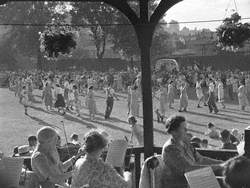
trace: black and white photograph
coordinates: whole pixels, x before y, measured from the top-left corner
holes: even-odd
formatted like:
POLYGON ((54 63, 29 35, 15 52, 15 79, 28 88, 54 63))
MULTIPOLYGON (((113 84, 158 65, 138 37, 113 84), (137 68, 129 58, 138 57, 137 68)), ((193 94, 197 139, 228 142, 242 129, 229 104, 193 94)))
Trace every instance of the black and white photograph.
POLYGON ((0 0, 0 188, 250 188, 250 0, 21 0, 0 0))

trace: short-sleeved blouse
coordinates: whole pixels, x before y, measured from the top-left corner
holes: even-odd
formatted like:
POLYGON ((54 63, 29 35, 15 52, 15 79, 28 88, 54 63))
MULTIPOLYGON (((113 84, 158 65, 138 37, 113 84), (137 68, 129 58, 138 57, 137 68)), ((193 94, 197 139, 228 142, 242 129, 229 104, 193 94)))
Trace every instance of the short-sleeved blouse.
POLYGON ((109 164, 104 163, 102 159, 99 159, 91 158, 84 156, 86 157, 80 158, 76 163, 74 171, 73 169, 72 184, 72 188, 79 188, 85 185, 89 185, 89 187, 94 188, 128 188, 128 184, 109 164))

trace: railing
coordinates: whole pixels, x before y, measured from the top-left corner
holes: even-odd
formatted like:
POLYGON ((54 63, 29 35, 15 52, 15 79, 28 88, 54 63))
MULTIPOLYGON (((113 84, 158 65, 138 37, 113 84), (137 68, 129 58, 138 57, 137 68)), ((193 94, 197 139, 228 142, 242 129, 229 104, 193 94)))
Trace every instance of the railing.
MULTIPOLYGON (((135 183, 135 187, 138 188, 139 186, 140 175, 141 169, 142 160, 144 152, 144 148, 142 147, 137 147, 133 148, 130 148, 128 149, 127 154, 132 156, 134 164, 135 183)), ((225 161, 229 159, 238 155, 237 151, 227 150, 211 150, 197 149, 197 150, 201 155, 206 156, 211 158, 225 161)), ((162 148, 160 147, 154 147, 154 153, 157 154, 161 154, 162 152, 162 148)))

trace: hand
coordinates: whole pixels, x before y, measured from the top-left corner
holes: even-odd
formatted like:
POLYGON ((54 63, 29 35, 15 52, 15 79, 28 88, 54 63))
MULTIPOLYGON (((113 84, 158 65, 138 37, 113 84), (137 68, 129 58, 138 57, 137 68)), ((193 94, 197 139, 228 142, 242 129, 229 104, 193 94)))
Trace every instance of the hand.
POLYGON ((76 156, 75 155, 76 159, 80 158, 80 157, 85 155, 86 153, 84 149, 82 148, 81 147, 78 151, 78 152, 76 156))
POLYGON ((133 180, 132 179, 132 173, 131 173, 127 171, 126 170, 123 174, 124 179, 127 181, 133 180))

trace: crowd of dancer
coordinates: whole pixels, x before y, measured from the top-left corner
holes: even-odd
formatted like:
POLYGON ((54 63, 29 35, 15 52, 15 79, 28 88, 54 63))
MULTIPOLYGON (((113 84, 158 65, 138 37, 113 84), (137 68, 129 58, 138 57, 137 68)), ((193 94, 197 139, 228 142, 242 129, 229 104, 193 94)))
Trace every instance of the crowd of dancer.
MULTIPOLYGON (((129 69, 126 71, 116 71, 112 70, 108 72, 66 72, 40 72, 36 71, 30 72, 11 72, 9 78, 9 86, 15 92, 15 96, 19 96, 19 102, 24 105, 25 113, 27 115, 27 108, 34 101, 33 92, 36 88, 42 90, 42 98, 47 111, 55 108, 62 114, 68 111, 75 111, 77 116, 81 116, 80 111, 84 105, 89 111, 89 116, 92 121, 97 113, 96 100, 96 90, 103 90, 106 94, 106 109, 104 115, 104 119, 109 119, 114 105, 114 100, 120 100, 116 93, 127 93, 127 102, 128 116, 139 117, 140 104, 142 100, 141 87, 141 75, 138 69, 129 69), (85 97, 85 103, 80 98, 81 96, 85 97)), ((207 68, 200 69, 196 66, 192 67, 182 67, 181 71, 171 70, 173 71, 162 70, 159 72, 153 71, 152 77, 153 97, 160 101, 155 111, 159 122, 163 122, 169 109, 173 109, 173 104, 179 97, 179 112, 187 112, 189 103, 189 94, 192 89, 196 91, 197 99, 197 108, 202 108, 202 104, 208 107, 209 112, 217 114, 219 109, 216 103, 219 102, 223 108, 226 108, 225 101, 234 101, 238 99, 240 109, 243 110, 249 105, 250 95, 250 73, 238 71, 213 71, 207 68)))

